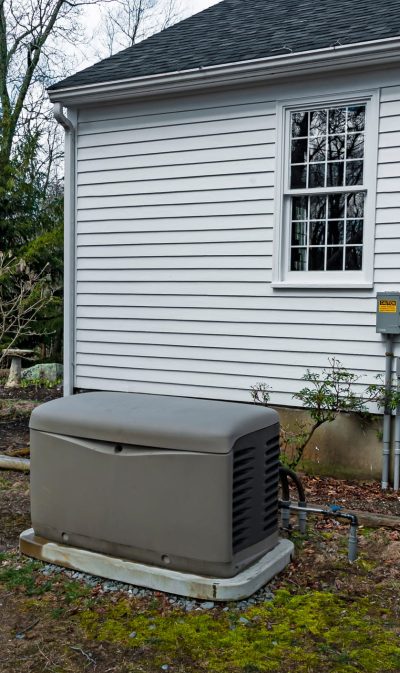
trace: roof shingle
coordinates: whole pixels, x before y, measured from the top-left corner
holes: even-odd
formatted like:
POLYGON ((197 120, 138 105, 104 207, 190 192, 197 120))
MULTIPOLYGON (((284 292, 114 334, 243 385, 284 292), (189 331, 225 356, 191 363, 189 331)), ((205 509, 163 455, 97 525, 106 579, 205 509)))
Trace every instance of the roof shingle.
POLYGON ((290 51, 299 52, 329 47, 336 43, 344 45, 400 36, 400 0, 225 0, 149 38, 51 86, 51 90, 179 71, 286 54, 290 51))

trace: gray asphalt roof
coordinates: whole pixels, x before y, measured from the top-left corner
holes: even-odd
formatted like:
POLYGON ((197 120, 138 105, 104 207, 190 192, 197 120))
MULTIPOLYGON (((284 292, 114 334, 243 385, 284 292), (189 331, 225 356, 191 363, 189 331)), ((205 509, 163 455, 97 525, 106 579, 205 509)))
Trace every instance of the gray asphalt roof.
POLYGON ((329 47, 338 42, 342 45, 400 36, 400 0, 225 0, 149 38, 51 86, 51 90, 178 71, 227 63, 280 55, 329 47))

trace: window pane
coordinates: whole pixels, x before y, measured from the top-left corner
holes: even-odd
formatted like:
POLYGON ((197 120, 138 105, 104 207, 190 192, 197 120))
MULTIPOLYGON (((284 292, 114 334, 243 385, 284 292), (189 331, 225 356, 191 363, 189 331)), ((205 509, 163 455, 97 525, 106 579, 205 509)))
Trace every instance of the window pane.
POLYGON ((343 247, 327 247, 327 270, 343 270, 343 247))
POLYGON ((364 214, 364 194, 361 192, 357 192, 352 194, 347 197, 347 218, 363 218, 364 214))
POLYGON ((346 243, 359 244, 363 244, 363 220, 348 220, 346 227, 346 243))
POLYGON ((307 161, 308 151, 308 142, 306 137, 302 139, 296 139, 292 140, 291 163, 304 163, 307 161))
POLYGON ((310 236, 309 245, 325 245, 325 222, 310 222, 310 236))
POLYGON ((307 246, 307 222, 292 222, 292 234, 291 241, 293 246, 307 246))
POLYGON ((357 131, 363 131, 365 128, 365 105, 361 106, 348 106, 348 119, 347 123, 349 132, 352 130, 357 131))
POLYGON ((328 219, 339 219, 344 218, 345 212, 345 195, 339 194, 332 194, 328 196, 328 219))
POLYGON ((346 246, 345 265, 345 270, 353 270, 357 271, 362 269, 362 246, 346 246))
POLYGON ((291 188, 295 189, 302 188, 306 188, 306 183, 307 169, 306 165, 301 165, 297 166, 292 166, 291 171, 291 188))
POLYGON ((309 270, 319 271, 324 269, 324 265, 325 247, 316 247, 314 248, 309 248, 309 264, 308 266, 309 270))
POLYGON ((308 137, 308 112, 296 112, 291 114, 291 123, 292 137, 308 137))
POLYGON ((350 161, 346 163, 346 185, 357 185, 363 183, 363 161, 350 161))
POLYGON ((306 264, 307 248, 292 248, 291 253, 291 271, 306 271, 306 264))
POLYGON ((344 168, 344 162, 335 162, 333 163, 327 163, 327 187, 343 186, 344 168))
POLYGON ((349 134, 347 137, 347 142, 346 157, 349 159, 363 158, 364 154, 364 134, 349 134))
POLYGON ((325 161, 326 151, 326 137, 314 137, 309 139, 309 162, 318 161, 325 161))
POLYGON ((344 160, 345 156, 345 141, 346 135, 341 135, 339 136, 330 136, 328 143, 328 160, 344 160))
POLYGON ((309 188, 321 187, 325 186, 325 164, 320 164, 317 163, 309 165, 309 188))
POLYGON ((310 196, 310 220, 316 220, 314 219, 320 220, 325 219, 326 215, 326 196, 310 196))
POLYGON ((326 110, 317 110, 313 111, 310 111, 310 136, 322 136, 326 134, 326 122, 327 114, 326 110))
POLYGON ((342 245, 344 241, 344 221, 334 221, 332 222, 328 222, 328 244, 333 245, 342 245))
POLYGON ((292 197, 292 220, 306 220, 308 215, 308 196, 302 197, 292 197))
POLYGON ((346 108, 335 108, 329 110, 329 134, 333 134, 344 133, 346 128, 346 108))
POLYGON ((290 164, 290 188, 302 194, 291 198, 291 217, 290 244, 291 248, 290 267, 293 271, 341 271, 346 270, 353 271, 362 269, 364 213, 365 194, 362 186, 364 178, 365 105, 345 105, 305 111, 295 111, 291 113, 290 164), (353 193, 342 193, 344 187, 353 193))

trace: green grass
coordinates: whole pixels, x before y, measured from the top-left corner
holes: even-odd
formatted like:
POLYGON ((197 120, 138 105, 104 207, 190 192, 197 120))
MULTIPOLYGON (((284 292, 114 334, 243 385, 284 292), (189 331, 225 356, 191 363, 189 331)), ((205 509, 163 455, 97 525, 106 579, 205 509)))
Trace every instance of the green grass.
MULTIPOLYGON (((15 567, 14 565, 0 567, 0 585, 4 584, 9 591, 18 590, 23 590, 28 596, 41 595, 52 589, 52 582, 49 580, 42 582, 38 572, 42 565, 41 563, 34 561, 25 561, 15 567)), ((0 559, 3 563, 8 558, 5 554, 0 559)))

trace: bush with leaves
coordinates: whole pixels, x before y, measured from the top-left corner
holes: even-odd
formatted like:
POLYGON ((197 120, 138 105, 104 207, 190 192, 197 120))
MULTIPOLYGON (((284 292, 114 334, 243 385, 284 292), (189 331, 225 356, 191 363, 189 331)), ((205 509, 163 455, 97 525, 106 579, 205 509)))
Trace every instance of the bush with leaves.
POLYGON ((35 316, 35 326, 31 325, 29 340, 21 340, 19 345, 31 348, 40 345, 42 353, 47 350, 57 359, 61 358, 63 266, 63 204, 62 185, 51 180, 46 166, 43 162, 40 134, 36 133, 27 136, 15 146, 13 155, 10 161, 8 179, 0 184, 0 239, 3 251, 12 250, 16 260, 23 259, 32 274, 41 274, 44 269, 46 276, 51 278, 52 297, 35 316))
MULTIPOLYGON (((329 361, 329 367, 325 368, 320 372, 313 372, 307 369, 301 380, 307 384, 298 392, 293 395, 294 399, 300 401, 303 407, 309 411, 311 423, 304 423, 298 420, 293 432, 286 428, 281 428, 281 440, 282 462, 294 469, 302 459, 305 448, 316 431, 323 424, 333 422, 339 414, 352 412, 365 417, 368 413, 368 404, 375 403, 378 407, 393 410, 400 404, 400 394, 393 383, 389 386, 385 386, 381 376, 377 376, 377 383, 367 386, 363 394, 358 393, 355 387, 360 381, 361 377, 345 368, 338 359, 332 357, 329 361)), ((251 394, 253 401, 257 404, 269 405, 271 387, 264 383, 259 383, 251 388, 251 394)))

